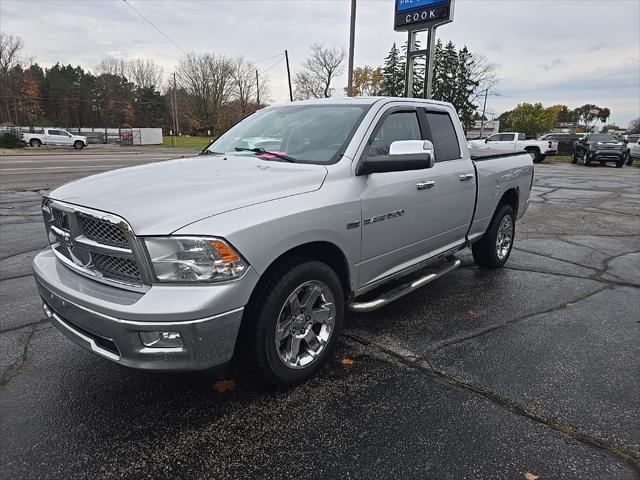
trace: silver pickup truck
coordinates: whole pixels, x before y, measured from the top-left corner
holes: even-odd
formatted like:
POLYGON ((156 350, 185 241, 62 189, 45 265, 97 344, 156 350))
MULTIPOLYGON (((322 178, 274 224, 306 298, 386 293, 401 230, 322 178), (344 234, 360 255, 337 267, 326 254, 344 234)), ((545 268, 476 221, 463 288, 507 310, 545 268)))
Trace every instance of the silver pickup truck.
POLYGON ((367 312, 388 304, 461 265, 454 253, 470 245, 477 265, 488 268, 502 267, 511 253, 516 222, 526 211, 533 179, 532 158, 525 153, 493 152, 484 148, 471 156, 456 111, 447 103, 403 98, 356 98, 307 101, 266 108, 247 117, 213 142, 199 156, 126 168, 81 179, 52 190, 43 200, 42 209, 50 246, 34 259, 34 272, 48 318, 70 339, 101 356, 130 367, 155 370, 191 370, 223 365, 238 357, 270 383, 289 386, 309 378, 330 356, 342 326, 344 310, 367 312))

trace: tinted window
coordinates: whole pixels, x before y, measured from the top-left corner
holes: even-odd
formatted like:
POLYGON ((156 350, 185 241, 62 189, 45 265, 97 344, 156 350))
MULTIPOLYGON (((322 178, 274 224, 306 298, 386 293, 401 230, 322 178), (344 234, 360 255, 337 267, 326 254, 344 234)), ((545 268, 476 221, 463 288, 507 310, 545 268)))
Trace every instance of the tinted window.
POLYGON ((417 114, 416 112, 396 112, 388 116, 374 135, 370 142, 370 154, 375 156, 380 155, 388 155, 391 143, 395 141, 408 140, 422 140, 417 114))
POLYGON ((514 141, 515 139, 515 134, 500 134, 499 137, 499 141, 514 141))
POLYGON ((439 113, 427 112, 426 115, 431 137, 430 139, 434 145, 435 161, 437 162, 450 160, 460 158, 460 153, 459 142, 452 122, 450 116, 446 113, 439 113))
POLYGON ((56 130, 50 130, 47 132, 51 135, 57 135, 55 136, 61 135, 60 131, 56 130))
POLYGON ((487 142, 491 142, 498 141, 500 136, 501 135, 492 135, 486 139, 487 142))

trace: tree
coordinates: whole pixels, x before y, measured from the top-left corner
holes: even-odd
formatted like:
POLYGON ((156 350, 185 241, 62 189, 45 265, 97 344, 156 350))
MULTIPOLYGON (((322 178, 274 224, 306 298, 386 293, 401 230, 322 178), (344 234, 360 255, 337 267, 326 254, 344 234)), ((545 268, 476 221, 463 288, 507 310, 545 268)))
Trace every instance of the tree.
POLYGON ((315 44, 310 47, 310 54, 303 64, 302 70, 296 73, 294 82, 296 86, 295 93, 296 99, 320 98, 329 98, 333 93, 332 82, 344 72, 344 62, 346 54, 345 49, 327 48, 320 44, 315 44))
POLYGON ((363 67, 357 67, 354 69, 353 92, 354 96, 377 96, 382 94, 383 73, 381 68, 379 67, 375 69, 367 65, 363 67))
POLYGON ((232 62, 233 66, 232 79, 233 77, 233 89, 234 95, 239 104, 242 116, 248 113, 251 104, 257 103, 257 88, 256 69, 254 64, 240 56, 235 58, 232 62))
POLYGON ((162 86, 162 81, 163 69, 152 60, 140 59, 135 59, 125 64, 125 70, 126 76, 130 82, 134 83, 136 87, 145 89, 150 87, 158 88, 162 86))
POLYGON ((18 103, 21 93, 23 78, 22 61, 23 63, 23 42, 21 38, 0 32, 0 121, 6 121, 18 124, 18 103))
POLYGON ((102 57, 96 68, 98 74, 105 74, 123 77, 126 77, 128 70, 128 65, 127 61, 121 58, 111 57, 102 57))
POLYGON ((43 114, 40 104, 41 102, 39 85, 37 79, 29 74, 25 74, 23 81, 23 86, 21 90, 21 97, 18 102, 18 112, 19 110, 21 120, 29 125, 35 125, 42 116, 43 114))
POLYGON ((400 97, 404 95, 405 69, 405 63, 400 51, 394 43, 388 55, 385 59, 384 65, 382 68, 382 82, 380 94, 384 96, 400 97))
POLYGON ((499 132, 511 131, 512 130, 511 125, 509 121, 509 116, 511 115, 512 111, 507 111, 500 114, 497 118, 497 119, 500 123, 499 124, 499 132))
POLYGON ((442 43, 439 39, 435 47, 432 98, 452 103, 456 109, 465 129, 469 129, 473 121, 473 115, 477 107, 472 100, 479 84, 474 78, 474 55, 465 47, 458 51, 453 43, 449 42, 443 48, 442 43))
POLYGON ((630 122, 627 133, 632 134, 640 134, 640 117, 639 117, 630 122))
MULTIPOLYGON (((426 66, 424 57, 413 57, 414 66, 413 70, 412 95, 415 98, 422 98, 424 91, 424 85, 426 66)), ((408 59, 407 58, 408 43, 406 41, 402 47, 403 56, 401 58, 403 70, 403 74, 404 76, 408 59)), ((420 50, 420 41, 415 41, 415 49, 420 50)), ((404 96, 404 89, 400 95, 400 96, 404 96)), ((403 88, 405 82, 405 78, 403 78, 403 88)))
POLYGON ((189 97, 189 107, 187 115, 188 121, 192 130, 203 132, 209 130, 216 131, 220 109, 222 105, 230 100, 233 90, 233 64, 227 57, 213 54, 189 54, 180 61, 177 71, 177 75, 180 85, 187 93, 189 97))
POLYGON ((599 131, 602 133, 606 133, 610 131, 612 131, 623 130, 619 126, 613 123, 611 124, 606 125, 599 131))
POLYGON ((610 108, 603 108, 593 104, 586 104, 573 110, 573 114, 576 116, 576 121, 584 128, 586 132, 591 132, 598 121, 605 123, 610 116, 610 108))
POLYGON ((521 103, 509 114, 508 121, 513 130, 524 133, 528 136, 536 136, 549 130, 549 111, 543 107, 541 103, 532 104, 528 103, 521 103))

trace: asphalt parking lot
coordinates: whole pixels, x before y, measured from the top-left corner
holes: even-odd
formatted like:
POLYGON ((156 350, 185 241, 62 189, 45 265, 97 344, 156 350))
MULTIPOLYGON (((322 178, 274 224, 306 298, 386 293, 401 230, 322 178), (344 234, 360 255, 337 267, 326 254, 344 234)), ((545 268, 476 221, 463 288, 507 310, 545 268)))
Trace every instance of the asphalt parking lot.
POLYGON ((542 479, 640 479, 640 168, 590 167, 559 163, 538 165, 530 210, 517 226, 515 248, 506 269, 491 272, 475 267, 467 250, 461 255, 464 266, 402 300, 374 313, 348 316, 347 327, 334 360, 306 385, 286 391, 266 391, 228 373, 222 382, 211 373, 153 374, 125 369, 74 346, 45 320, 31 274, 30 259, 47 244, 39 210, 40 195, 55 185, 99 171, 168 158, 185 152, 155 148, 134 150, 122 149, 0 157, 0 417, 0 478, 352 478, 521 479, 528 472, 542 479))

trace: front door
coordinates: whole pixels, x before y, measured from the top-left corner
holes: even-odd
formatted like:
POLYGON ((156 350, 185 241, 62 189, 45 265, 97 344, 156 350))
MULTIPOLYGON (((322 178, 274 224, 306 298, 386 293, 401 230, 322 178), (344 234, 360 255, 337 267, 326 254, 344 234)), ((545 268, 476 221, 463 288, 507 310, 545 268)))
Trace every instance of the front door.
POLYGON ((487 138, 487 144, 490 148, 494 149, 503 150, 515 150, 515 134, 511 133, 499 133, 491 136, 487 138))
MULTIPOLYGON (((361 223, 362 238, 361 261, 359 268, 359 285, 362 286, 383 278, 408 264, 423 251, 429 247, 425 245, 425 226, 431 224, 436 215, 437 194, 431 186, 433 169, 424 170, 377 173, 355 177, 356 185, 360 193, 362 214, 361 223)), ((417 109, 412 107, 394 107, 384 113, 369 140, 363 155, 388 155, 391 142, 405 140, 425 140, 424 124, 420 121, 417 109)))

